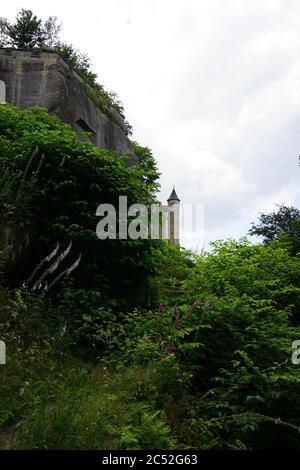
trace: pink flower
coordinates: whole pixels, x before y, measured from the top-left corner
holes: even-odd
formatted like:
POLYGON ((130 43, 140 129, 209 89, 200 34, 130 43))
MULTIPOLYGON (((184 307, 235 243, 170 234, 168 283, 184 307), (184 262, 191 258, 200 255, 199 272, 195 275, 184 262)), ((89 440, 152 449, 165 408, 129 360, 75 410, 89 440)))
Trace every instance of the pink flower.
POLYGON ((79 257, 76 261, 75 261, 73 265, 67 270, 67 275, 70 275, 78 266, 81 260, 81 253, 79 257))
POLYGON ((51 274, 55 272, 59 265, 59 260, 58 260, 49 268, 48 272, 51 274))
POLYGON ((173 342, 172 344, 167 346, 164 351, 164 355, 167 356, 175 352, 175 348, 173 342))
POLYGON ((71 249, 72 245, 72 239, 69 245, 66 249, 60 256, 61 261, 68 255, 71 249))
POLYGON ((59 249, 59 242, 53 252, 48 255, 45 259, 46 262, 50 262, 56 255, 59 249))
POLYGON ((160 304, 158 308, 158 312, 161 314, 164 310, 165 308, 164 304, 160 304))

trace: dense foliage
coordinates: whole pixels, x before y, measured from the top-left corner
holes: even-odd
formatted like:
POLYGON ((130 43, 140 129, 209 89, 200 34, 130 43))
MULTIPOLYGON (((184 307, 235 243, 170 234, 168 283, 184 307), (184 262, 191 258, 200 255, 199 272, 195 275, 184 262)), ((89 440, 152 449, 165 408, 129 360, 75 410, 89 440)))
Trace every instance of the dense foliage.
POLYGON ((27 111, 18 109, 6 104, 0 107, 0 166, 4 181, 1 188, 1 214, 2 234, 6 236, 6 246, 10 247, 8 269, 10 282, 14 284, 24 280, 39 262, 53 250, 57 243, 66 248, 72 240, 72 250, 75 257, 82 256, 81 264, 74 277, 74 286, 90 291, 97 290, 97 295, 113 303, 123 302, 124 298, 129 299, 136 305, 144 303, 151 305, 151 281, 150 277, 155 270, 155 258, 153 251, 157 243, 150 240, 113 240, 99 241, 96 235, 96 227, 99 219, 96 215, 96 209, 102 203, 109 203, 119 208, 119 196, 127 195, 128 205, 135 203, 149 204, 153 199, 157 186, 157 171, 152 161, 137 167, 126 167, 123 160, 114 153, 99 149, 88 143, 80 141, 68 125, 63 124, 57 119, 48 115, 46 111, 38 108, 27 111), (16 247, 27 247, 22 250, 16 247))
POLYGON ((291 251, 295 254, 300 251, 300 211, 296 208, 282 205, 278 207, 277 211, 267 214, 260 214, 258 224, 253 223, 249 233, 251 235, 256 235, 262 237, 264 243, 269 243, 270 241, 277 240, 285 241, 290 247, 291 251))
POLYGON ((43 21, 35 15, 31 10, 22 9, 16 16, 15 22, 11 23, 5 18, 1 16, 0 23, 0 47, 10 47, 20 49, 32 49, 38 47, 47 47, 51 48, 57 40, 61 27, 61 26, 58 22, 56 17, 50 17, 45 21, 43 21))
POLYGON ((222 241, 213 244, 209 253, 195 254, 161 241, 140 240, 134 241, 101 241, 96 238, 96 207, 103 201, 117 205, 119 195, 127 195, 128 201, 148 204, 155 199, 158 174, 155 161, 149 149, 133 144, 141 163, 140 168, 129 168, 113 153, 97 149, 82 140, 67 126, 41 109, 23 110, 3 104, 0 108, 0 222, 1 226, 0 251, 0 339, 7 345, 7 365, 1 365, 0 404, 0 448, 31 449, 229 449, 300 448, 300 432, 299 365, 292 363, 293 342, 300 339, 299 313, 300 299, 300 256, 282 236, 261 244, 251 244, 247 239, 222 241))
POLYGON ((299 301, 299 257, 291 257, 285 249, 276 244, 254 246, 245 241, 217 243, 212 253, 195 257, 193 267, 189 256, 176 247, 169 247, 168 263, 162 254, 161 268, 165 262, 165 286, 174 284, 170 274, 177 271, 177 306, 173 305, 167 292, 164 297, 170 301, 153 310, 135 310, 115 313, 99 306, 96 298, 91 298, 88 310, 81 292, 84 308, 83 322, 64 323, 64 305, 54 304, 49 298, 19 290, 2 294, 1 335, 10 347, 10 360, 2 374, 0 418, 13 437, 12 444, 14 448, 161 449, 184 448, 213 449, 277 448, 299 448, 299 368, 291 362, 292 342, 300 338, 300 328, 294 324, 295 301, 299 301), (93 346, 96 354, 93 364, 83 360, 80 347, 82 333, 93 346))

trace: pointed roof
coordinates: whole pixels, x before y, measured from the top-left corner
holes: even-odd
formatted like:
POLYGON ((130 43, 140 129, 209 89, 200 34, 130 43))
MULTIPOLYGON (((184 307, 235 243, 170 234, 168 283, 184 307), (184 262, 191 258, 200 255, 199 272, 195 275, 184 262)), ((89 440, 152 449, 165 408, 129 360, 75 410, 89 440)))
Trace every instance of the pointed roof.
POLYGON ((173 186, 173 188, 172 192, 167 201, 176 201, 180 202, 180 200, 176 193, 175 188, 175 186, 173 186))

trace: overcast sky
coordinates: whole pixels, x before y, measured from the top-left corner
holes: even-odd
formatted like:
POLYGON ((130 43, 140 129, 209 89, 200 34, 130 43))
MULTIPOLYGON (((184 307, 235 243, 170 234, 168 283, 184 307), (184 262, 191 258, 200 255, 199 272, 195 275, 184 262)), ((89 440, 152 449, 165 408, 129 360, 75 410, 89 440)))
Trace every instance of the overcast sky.
POLYGON ((1 15, 12 19, 21 7, 32 9, 37 15, 44 18, 54 14, 63 21, 62 39, 71 42, 91 57, 100 82, 109 90, 117 92, 125 107, 126 116, 134 129, 133 139, 153 150, 162 174, 160 200, 166 200, 174 184, 182 203, 204 204, 205 234, 194 234, 192 239, 183 242, 194 249, 218 238, 239 237, 246 233, 259 212, 272 210, 277 202, 300 207, 299 169, 297 157, 300 153, 300 0, 86 0, 82 2, 55 0, 44 2, 36 0, 12 0, 1 4, 1 15))

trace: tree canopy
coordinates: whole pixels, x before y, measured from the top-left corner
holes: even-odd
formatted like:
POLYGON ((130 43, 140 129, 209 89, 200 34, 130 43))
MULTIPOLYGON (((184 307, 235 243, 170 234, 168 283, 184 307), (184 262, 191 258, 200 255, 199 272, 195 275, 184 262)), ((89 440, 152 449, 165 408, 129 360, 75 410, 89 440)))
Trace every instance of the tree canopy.
POLYGON ((249 235, 256 235, 262 237, 265 244, 275 240, 280 240, 285 241, 290 244, 293 252, 296 253, 300 250, 300 212, 298 208, 279 205, 277 210, 267 214, 260 213, 258 224, 252 223, 252 227, 249 231, 249 235))
POLYGON ((43 21, 39 18, 30 10, 22 9, 17 15, 15 21, 11 23, 5 18, 0 18, 0 31, 1 29, 0 43, 1 47, 10 47, 20 49, 32 49, 38 47, 45 47, 52 48, 57 41, 61 26, 58 22, 58 17, 50 16, 47 20, 43 21))

